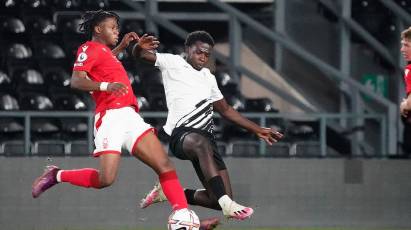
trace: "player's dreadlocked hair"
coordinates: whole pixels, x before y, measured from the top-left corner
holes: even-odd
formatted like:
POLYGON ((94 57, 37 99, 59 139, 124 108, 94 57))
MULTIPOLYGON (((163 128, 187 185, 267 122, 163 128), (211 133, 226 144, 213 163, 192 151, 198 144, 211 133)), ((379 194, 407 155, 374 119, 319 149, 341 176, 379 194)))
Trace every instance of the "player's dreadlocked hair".
POLYGON ((83 21, 80 25, 80 31, 84 33, 88 39, 91 39, 93 34, 94 27, 107 18, 115 18, 117 22, 118 25, 119 23, 119 16, 115 13, 102 10, 97 10, 99 11, 87 11, 82 17, 83 21))
POLYGON ((188 34, 188 35, 185 42, 185 46, 189 47, 190 46, 194 44, 195 42, 200 41, 204 43, 206 43, 213 47, 215 43, 214 44, 214 40, 212 37, 208 32, 204 31, 195 31, 188 34))

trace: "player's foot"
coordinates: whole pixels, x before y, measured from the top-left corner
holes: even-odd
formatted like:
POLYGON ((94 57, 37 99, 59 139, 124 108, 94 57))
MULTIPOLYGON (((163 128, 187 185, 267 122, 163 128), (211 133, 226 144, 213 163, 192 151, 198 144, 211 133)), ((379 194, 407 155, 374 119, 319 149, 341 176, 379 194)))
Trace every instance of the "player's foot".
POLYGON ((154 187, 141 201, 140 206, 141 208, 145 208, 155 203, 164 202, 162 201, 167 201, 167 199, 163 192, 161 185, 157 182, 154 186, 154 187))
POLYGON ((36 198, 40 196, 45 191, 58 183, 56 177, 57 172, 60 170, 57 166, 51 165, 52 166, 47 166, 44 173, 39 177, 35 180, 32 186, 32 194, 33 198, 36 198))
POLYGON ((247 218, 250 218, 254 211, 252 208, 240 205, 234 201, 230 201, 232 202, 226 207, 222 208, 224 216, 225 216, 228 218, 233 218, 239 220, 243 220, 247 218))
POLYGON ((220 219, 217 217, 211 217, 213 218, 209 218, 201 220, 200 221, 200 230, 211 230, 217 227, 220 223, 220 219))

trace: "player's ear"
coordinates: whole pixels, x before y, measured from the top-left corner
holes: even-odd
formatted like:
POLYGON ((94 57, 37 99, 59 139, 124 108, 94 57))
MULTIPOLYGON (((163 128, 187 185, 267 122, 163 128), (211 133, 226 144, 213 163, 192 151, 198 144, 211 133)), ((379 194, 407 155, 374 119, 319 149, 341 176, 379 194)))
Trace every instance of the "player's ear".
POLYGON ((100 34, 102 31, 102 27, 99 25, 98 25, 94 27, 94 31, 96 34, 100 34))

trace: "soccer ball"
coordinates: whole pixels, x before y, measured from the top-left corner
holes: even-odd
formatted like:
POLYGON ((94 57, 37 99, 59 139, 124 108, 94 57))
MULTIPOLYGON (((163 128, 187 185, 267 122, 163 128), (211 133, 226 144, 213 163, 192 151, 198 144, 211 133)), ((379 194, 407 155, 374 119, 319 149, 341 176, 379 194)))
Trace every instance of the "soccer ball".
POLYGON ((170 216, 168 220, 168 230, 199 230, 200 226, 200 221, 198 217, 194 212, 194 211, 187 209, 179 209, 181 210, 174 211, 170 216))

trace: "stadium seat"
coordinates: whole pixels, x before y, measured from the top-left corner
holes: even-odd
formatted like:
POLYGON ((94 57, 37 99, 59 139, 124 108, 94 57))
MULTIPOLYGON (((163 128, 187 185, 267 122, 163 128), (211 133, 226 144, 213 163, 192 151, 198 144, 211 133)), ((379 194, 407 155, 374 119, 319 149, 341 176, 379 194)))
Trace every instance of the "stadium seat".
POLYGON ((7 111, 18 110, 20 109, 16 98, 13 96, 9 94, 0 94, 0 110, 7 111))
POLYGON ((230 155, 234 157, 260 157, 259 151, 259 147, 260 145, 259 141, 238 140, 237 140, 235 141, 231 141, 229 145, 231 145, 231 153, 230 155))
POLYGON ((55 109, 58 110, 80 111, 85 111, 88 109, 86 104, 83 99, 79 96, 73 93, 74 94, 61 94, 53 95, 52 100, 53 98, 53 104, 55 105, 55 109))
POLYGON ((10 77, 4 72, 0 70, 0 91, 4 93, 11 93, 13 92, 12 85, 12 81, 10 77))
POLYGON ((48 59, 62 59, 66 57, 65 53, 61 47, 49 41, 44 41, 42 42, 41 42, 35 46, 35 53, 37 58, 48 59))
POLYGON ((60 93, 65 93, 69 94, 74 92, 70 87, 71 80, 71 76, 69 74, 65 69, 61 67, 51 68, 47 66, 43 66, 41 67, 43 74, 50 95, 56 95, 60 93))
POLYGON ((13 43, 15 44, 11 44, 7 49, 7 57, 13 59, 21 60, 22 59, 28 59, 32 57, 32 51, 30 47, 24 44, 18 43, 13 43))
POLYGON ((0 118, 0 133, 5 134, 15 133, 20 132, 20 133, 24 131, 24 126, 14 118, 0 118))
POLYGON ((232 106, 234 109, 240 112, 246 111, 245 110, 245 102, 244 98, 240 95, 228 95, 230 96, 226 96, 225 98, 228 104, 232 106))
POLYGON ((99 9, 108 9, 110 5, 108 0, 87 0, 86 3, 85 8, 90 9, 96 10, 99 9))
POLYGON ((268 98, 256 98, 254 99, 246 99, 245 102, 245 110, 248 112, 279 112, 279 110, 275 108, 274 107, 272 101, 268 98))
POLYGON ((291 140, 296 141, 305 140, 318 140, 318 138, 319 138, 317 134, 316 129, 318 129, 319 125, 317 122, 312 123, 308 121, 305 125, 303 121, 302 123, 297 123, 293 122, 293 124, 288 127, 288 131, 287 134, 291 140))
POLYGON ((10 35, 11 34, 21 34, 26 32, 26 30, 25 26, 22 21, 22 20, 19 19, 14 17, 7 17, 2 19, 0 23, 0 30, 2 33, 10 35))
POLYGON ((34 93, 30 92, 28 93, 24 93, 24 94, 20 96, 19 105, 20 103, 21 110, 52 110, 54 107, 50 99, 45 95, 38 93, 34 93))
POLYGON ((27 91, 33 92, 44 93, 46 92, 46 88, 45 81, 43 77, 40 72, 34 69, 19 69, 21 70, 16 70, 13 75, 13 80, 16 87, 15 87, 18 92, 29 92, 27 91))
POLYGON ((70 10, 79 9, 81 5, 81 1, 79 0, 53 0, 54 6, 55 6, 59 9, 64 10, 70 10))
POLYGON ((14 9, 18 7, 19 3, 18 5, 19 1, 17 0, 0 0, 0 9, 14 10, 14 9))
POLYGON ((31 149, 31 153, 35 155, 44 156, 64 156, 66 153, 66 145, 65 141, 59 140, 39 140, 34 142, 31 149))
POLYGON ((24 156, 25 154, 24 145, 24 141, 22 140, 9 140, 1 142, 0 143, 0 153, 4 154, 6 156, 24 156))
POLYGON ((50 20, 43 17, 32 17, 27 24, 27 28, 30 33, 35 34, 39 34, 44 35, 53 34, 57 32, 57 26, 50 20))
POLYGON ((215 75, 218 86, 222 93, 226 98, 234 95, 237 96, 241 95, 238 85, 239 85, 239 80, 235 78, 234 78, 226 72, 225 71, 217 70, 215 73, 215 75))

